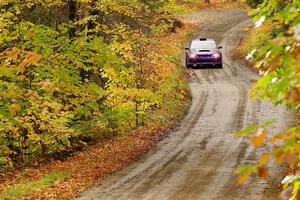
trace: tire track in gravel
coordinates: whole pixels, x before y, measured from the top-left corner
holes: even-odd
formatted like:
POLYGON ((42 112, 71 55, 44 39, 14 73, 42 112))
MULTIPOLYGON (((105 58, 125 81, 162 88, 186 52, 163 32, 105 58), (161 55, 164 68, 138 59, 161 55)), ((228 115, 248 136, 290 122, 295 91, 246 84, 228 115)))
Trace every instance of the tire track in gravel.
MULTIPOLYGON (((174 147, 169 150, 166 154, 168 154, 169 158, 165 161, 168 161, 164 163, 164 160, 158 159, 157 159, 149 166, 143 171, 142 172, 147 174, 151 173, 153 173, 148 176, 148 178, 156 177, 155 176, 164 172, 166 167, 176 160, 177 158, 182 152, 183 151, 180 146, 174 145, 174 147), (152 170, 155 166, 159 166, 159 168, 152 170), (172 153, 172 152, 176 152, 177 153, 172 153)), ((198 95, 202 97, 195 107, 197 107, 191 113, 192 117, 188 120, 188 125, 183 132, 185 133, 179 137, 178 141, 180 141, 186 137, 190 134, 191 130, 195 125, 203 112, 204 107, 207 101, 208 97, 206 90, 202 92, 198 95)), ((143 182, 143 179, 146 177, 141 177, 139 173, 135 176, 131 176, 133 177, 128 178, 120 184, 116 185, 115 186, 110 188, 111 191, 115 190, 119 187, 121 186, 121 187, 128 182, 132 182, 133 181, 138 182, 142 182, 142 184, 147 186, 147 187, 151 184, 143 182)), ((201 84, 200 78, 196 77, 196 84, 201 84)), ((118 199, 121 197, 115 197, 112 199, 118 199)))
POLYGON ((191 130, 195 125, 199 119, 202 114, 204 110, 204 108, 208 99, 208 94, 206 91, 205 95, 201 95, 204 96, 203 99, 202 103, 201 103, 198 111, 193 119, 190 124, 187 130, 185 131, 184 136, 186 136, 190 134, 191 132, 191 130))
MULTIPOLYGON (((252 178, 251 186, 237 188, 235 184, 235 176, 232 171, 241 164, 254 162, 258 155, 243 138, 236 138, 233 133, 251 123, 264 121, 276 114, 275 109, 279 112, 286 113, 283 109, 276 108, 264 102, 250 102, 248 91, 251 86, 250 79, 258 79, 257 75, 237 61, 233 61, 230 55, 231 50, 235 49, 243 35, 242 26, 249 23, 249 19, 245 11, 237 9, 227 10, 206 10, 192 15, 193 19, 198 20, 203 29, 200 37, 207 37, 215 39, 224 46, 223 54, 225 63, 223 69, 203 69, 187 71, 191 76, 190 86, 193 98, 193 103, 187 116, 182 122, 180 128, 158 144, 156 148, 146 154, 140 161, 105 179, 100 184, 81 194, 77 199, 130 200, 180 200, 193 199, 207 200, 222 199, 226 200, 239 199, 257 200, 262 199, 275 199, 276 193, 268 181, 260 180, 256 178, 252 178), (210 20, 203 20, 203 16, 207 16, 210 20)), ((280 131, 283 127, 273 126, 272 131, 280 131)), ((290 116, 284 114, 285 124, 290 116)), ((276 171, 271 176, 272 182, 276 176, 276 171)))
MULTIPOLYGON (((249 84, 244 85, 244 83, 242 84, 238 77, 239 73, 237 73, 241 70, 236 69, 232 70, 231 67, 234 64, 228 65, 226 62, 225 66, 229 68, 231 72, 230 76, 224 69, 224 73, 228 81, 229 82, 238 89, 239 100, 238 101, 237 110, 234 116, 234 120, 232 132, 234 132, 243 128, 244 126, 245 115, 247 107, 247 103, 248 99, 247 91, 249 88, 249 84)), ((232 190, 236 189, 235 184, 235 179, 236 177, 231 175, 229 179, 227 180, 224 188, 216 192, 217 194, 213 197, 216 199, 220 199, 224 198, 227 199, 226 194, 231 196, 229 199, 232 198, 232 194, 232 190)), ((248 147, 247 143, 243 141, 241 141, 237 147, 239 149, 239 153, 237 154, 237 158, 234 165, 232 169, 237 168, 235 167, 239 166, 240 162, 244 157, 247 151, 248 147)), ((229 62, 230 64, 231 59, 228 54, 225 54, 225 58, 224 60, 229 62)), ((227 174, 221 173, 219 176, 220 179, 227 174)), ((232 50, 228 47, 227 52, 229 52, 232 50)), ((225 35, 229 35, 229 33, 225 33, 225 35)), ((229 46, 231 45, 226 44, 224 45, 229 46)), ((235 142, 233 141, 232 140, 231 144, 235 142)), ((240 23, 244 25, 244 22, 240 23)), ((234 29, 240 26, 236 26, 234 29)), ((240 39, 236 37, 235 39, 240 39)), ((206 196, 205 199, 207 198, 206 196)))

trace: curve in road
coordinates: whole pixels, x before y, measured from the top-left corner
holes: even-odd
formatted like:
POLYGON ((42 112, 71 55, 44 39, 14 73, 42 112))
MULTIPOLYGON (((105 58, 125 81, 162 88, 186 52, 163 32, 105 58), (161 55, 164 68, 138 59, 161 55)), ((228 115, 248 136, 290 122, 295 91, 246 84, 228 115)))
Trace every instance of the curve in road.
POLYGON ((274 107, 267 102, 250 101, 248 91, 252 85, 248 80, 260 78, 256 74, 239 62, 232 60, 230 54, 231 50, 237 47, 243 35, 243 27, 251 22, 245 11, 237 9, 229 10, 205 10, 187 17, 192 18, 205 28, 201 30, 201 37, 215 38, 219 44, 223 46, 224 60, 224 69, 195 69, 190 81, 190 85, 193 97, 193 102, 188 114, 181 124, 180 128, 163 141, 154 149, 148 153, 139 161, 133 165, 105 179, 100 184, 81 194, 77 199, 134 200, 174 200, 199 199, 203 200, 222 199, 228 200, 241 199, 257 200, 262 199, 276 199, 277 192, 274 183, 277 179, 277 170, 272 170, 268 180, 263 180, 253 177, 247 186, 237 187, 235 183, 236 176, 232 171, 242 164, 253 164, 262 151, 269 150, 269 146, 265 146, 259 151, 255 151, 245 138, 236 138, 233 133, 249 124, 261 122, 274 117, 279 123, 270 127, 269 132, 276 133, 287 127, 292 120, 292 114, 288 113, 283 107, 274 107))

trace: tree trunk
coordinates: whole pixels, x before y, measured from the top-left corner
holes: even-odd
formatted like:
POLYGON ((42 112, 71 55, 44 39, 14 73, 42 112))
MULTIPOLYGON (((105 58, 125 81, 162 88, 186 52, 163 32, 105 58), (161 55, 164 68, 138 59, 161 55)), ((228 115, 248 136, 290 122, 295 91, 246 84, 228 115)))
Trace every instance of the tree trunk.
MULTIPOLYGON (((69 19, 71 22, 75 22, 76 18, 77 10, 77 4, 76 0, 68 0, 69 14, 69 19)), ((72 26, 69 30, 69 37, 72 38, 76 36, 76 27, 75 29, 74 24, 72 24, 72 26)))

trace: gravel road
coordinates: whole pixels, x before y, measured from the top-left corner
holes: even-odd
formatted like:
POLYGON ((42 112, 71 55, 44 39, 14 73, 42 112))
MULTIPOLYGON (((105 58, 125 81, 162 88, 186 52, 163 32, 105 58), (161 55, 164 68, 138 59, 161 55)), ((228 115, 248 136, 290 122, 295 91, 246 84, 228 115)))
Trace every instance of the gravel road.
POLYGON ((265 145, 262 150, 256 151, 246 139, 234 137, 234 132, 252 123, 258 123, 271 118, 277 119, 278 123, 269 128, 269 133, 273 134, 282 130, 291 123, 293 116, 282 107, 275 108, 267 102, 254 102, 250 100, 248 92, 252 85, 249 80, 258 79, 257 75, 238 61, 231 60, 230 51, 238 46, 243 34, 243 27, 251 22, 248 17, 246 12, 238 9, 229 9, 225 10, 206 10, 190 15, 202 28, 199 36, 213 38, 223 47, 224 63, 224 69, 195 69, 191 71, 190 85, 193 97, 193 102, 188 114, 181 124, 177 131, 173 132, 154 149, 146 154, 140 161, 105 179, 100 184, 81 194, 77 199, 124 200, 181 200, 196 199, 207 200, 222 199, 226 200, 239 199, 260 200, 277 199, 277 193, 275 185, 278 169, 272 170, 268 179, 263 180, 253 176, 247 186, 236 187, 236 176, 232 171, 243 163, 253 164, 262 151, 271 148, 265 145))

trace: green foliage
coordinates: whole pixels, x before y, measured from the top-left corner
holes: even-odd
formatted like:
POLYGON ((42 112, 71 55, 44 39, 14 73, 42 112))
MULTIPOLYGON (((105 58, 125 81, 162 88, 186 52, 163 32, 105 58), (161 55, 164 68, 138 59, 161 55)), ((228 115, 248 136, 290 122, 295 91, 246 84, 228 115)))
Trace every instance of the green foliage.
POLYGON ((252 133, 259 128, 262 128, 270 125, 274 123, 274 120, 268 120, 260 124, 259 125, 255 124, 250 125, 244 129, 237 132, 236 131, 236 136, 241 136, 248 135, 252 133))
MULTIPOLYGON (((268 41, 264 41, 261 46, 256 46, 254 50, 249 54, 248 58, 252 57, 252 60, 255 61, 255 67, 259 69, 262 78, 252 88, 253 98, 268 99, 276 105, 281 104, 285 105, 289 108, 296 110, 299 114, 300 108, 300 45, 300 2, 297 0, 293 1, 275 0, 265 0, 252 13, 257 21, 256 27, 260 26, 264 23, 263 27, 270 26, 272 27, 268 34, 273 37, 268 41)), ((240 174, 239 183, 242 184, 251 173, 256 173, 265 178, 268 172, 266 164, 272 156, 277 164, 284 163, 291 168, 294 173, 286 177, 283 182, 285 188, 289 186, 294 186, 293 195, 290 199, 296 199, 298 194, 299 188, 300 144, 300 130, 299 125, 279 134, 272 136, 270 140, 266 141, 266 130, 261 128, 269 124, 259 125, 260 126, 253 125, 238 133, 238 135, 243 135, 253 133, 250 137, 252 144, 258 149, 263 143, 268 142, 273 146, 273 151, 262 155, 257 166, 251 166, 258 170, 254 171, 241 169, 249 169, 245 166, 238 171, 240 174)))
MULTIPOLYGON (((175 106, 186 100, 187 96, 184 91, 188 89, 184 80, 178 81, 183 72, 174 68, 164 71, 165 66, 160 63, 162 59, 158 52, 154 51, 158 46, 157 38, 161 37, 175 30, 177 21, 171 15, 183 9, 189 1, 177 1, 173 0, 159 1, 139 1, 100 0, 94 1, 85 0, 69 1, 59 0, 33 1, 5 0, 0 2, 0 136, 0 169, 4 169, 19 165, 24 165, 44 156, 70 151, 83 146, 90 140, 103 132, 110 133, 123 132, 156 121, 165 120, 168 116, 159 117, 162 110, 169 109, 168 104, 175 106)), ((172 64, 163 59, 166 65, 172 64)))

